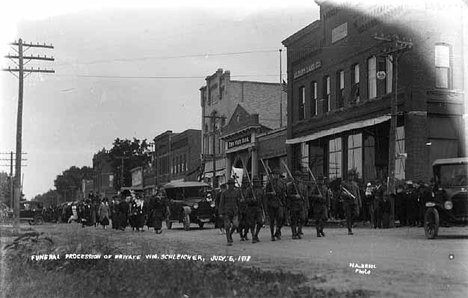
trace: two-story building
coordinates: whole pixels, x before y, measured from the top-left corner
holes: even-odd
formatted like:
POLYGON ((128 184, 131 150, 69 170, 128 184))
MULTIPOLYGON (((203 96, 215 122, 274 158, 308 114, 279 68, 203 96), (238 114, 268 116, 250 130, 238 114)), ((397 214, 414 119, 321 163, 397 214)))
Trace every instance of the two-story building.
POLYGON ((277 129, 286 125, 286 95, 283 91, 281 84, 275 83, 231 80, 230 72, 218 69, 214 74, 206 78, 206 85, 200 88, 202 115, 202 137, 201 148, 204 180, 216 187, 220 184, 225 182, 230 175, 231 167, 244 165, 252 170, 254 175, 258 174, 258 159, 255 148, 255 135, 265 130, 277 129), (230 128, 225 127, 231 122, 230 128))
POLYGON ((289 163, 295 169, 304 169, 307 164, 315 173, 327 176, 332 180, 346 177, 349 171, 356 171, 361 182, 388 179, 389 161, 395 164, 395 179, 429 180, 431 163, 438 158, 466 156, 466 143, 463 117, 465 96, 466 38, 466 22, 463 18, 464 8, 433 2, 429 4, 378 3, 374 4, 324 1, 315 1, 320 7, 320 18, 283 41, 287 49, 288 105, 288 118, 287 139, 289 163), (395 130, 395 139, 390 138, 392 98, 397 95, 395 130), (394 157, 388 157, 391 145, 395 152, 394 157), (400 53, 394 49, 404 49, 400 53))
POLYGON ((111 159, 108 151, 104 148, 93 156, 93 168, 94 174, 93 181, 92 185, 95 193, 99 193, 103 197, 111 198, 113 196, 117 194, 117 192, 114 187, 114 176, 111 165, 111 159))

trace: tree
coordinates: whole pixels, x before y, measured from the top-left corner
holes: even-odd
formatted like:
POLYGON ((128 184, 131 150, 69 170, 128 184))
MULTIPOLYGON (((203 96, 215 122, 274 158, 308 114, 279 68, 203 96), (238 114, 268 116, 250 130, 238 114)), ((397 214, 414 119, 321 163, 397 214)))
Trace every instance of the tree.
POLYGON ((76 194, 82 190, 82 180, 89 180, 93 179, 93 169, 89 167, 85 166, 81 168, 73 166, 66 170, 54 180, 54 185, 58 193, 66 200, 77 200, 76 194))
POLYGON ((145 139, 141 141, 135 138, 131 140, 126 139, 121 141, 118 137, 113 143, 113 147, 108 151, 111 159, 111 165, 115 179, 114 180, 114 187, 117 191, 123 186, 127 186, 131 185, 131 175, 130 170, 137 167, 146 166, 151 159, 149 148, 149 145, 145 139), (123 179, 122 176, 122 170, 123 172, 123 179))
POLYGON ((45 206, 52 206, 57 205, 60 201, 61 196, 57 190, 54 190, 50 189, 45 193, 37 195, 32 199, 35 200, 43 202, 45 206))
POLYGON ((11 207, 10 205, 11 199, 11 191, 10 184, 11 178, 8 174, 4 172, 0 172, 0 202, 2 202, 11 207))

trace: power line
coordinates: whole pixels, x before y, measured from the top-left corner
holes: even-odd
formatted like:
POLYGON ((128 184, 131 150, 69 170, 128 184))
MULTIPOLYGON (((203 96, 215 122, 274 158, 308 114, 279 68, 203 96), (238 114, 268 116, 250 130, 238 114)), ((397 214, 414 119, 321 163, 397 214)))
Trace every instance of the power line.
POLYGON ((132 62, 137 61, 154 59, 163 60, 175 59, 188 58, 205 57, 206 58, 220 56, 225 56, 242 55, 249 54, 266 53, 270 53, 277 52, 277 50, 260 50, 256 51, 252 50, 252 51, 229 52, 223 53, 214 53, 194 54, 171 56, 150 56, 134 58, 126 58, 104 59, 96 60, 84 63, 73 62, 61 63, 54 65, 57 66, 62 66, 74 64, 87 65, 103 63, 114 62, 132 62))
MULTIPOLYGON (((205 79, 207 75, 203 76, 124 76, 102 75, 94 75, 74 74, 57 74, 53 77, 74 77, 93 78, 97 78, 120 79, 205 79)), ((279 74, 248 74, 244 75, 237 75, 231 76, 232 78, 239 77, 275 77, 279 74)))

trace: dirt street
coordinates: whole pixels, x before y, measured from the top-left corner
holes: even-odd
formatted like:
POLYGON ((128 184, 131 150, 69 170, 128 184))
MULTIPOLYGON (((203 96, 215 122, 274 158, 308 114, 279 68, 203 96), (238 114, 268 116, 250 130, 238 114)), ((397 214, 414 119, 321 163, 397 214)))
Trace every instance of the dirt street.
POLYGON ((46 224, 34 228, 63 240, 76 233, 107 239, 126 253, 137 254, 144 247, 164 247, 167 253, 184 254, 202 254, 208 263, 212 256, 251 256, 250 261, 242 264, 249 266, 256 266, 267 269, 280 269, 284 271, 303 272, 315 286, 340 290, 363 289, 373 291, 373 297, 468 297, 468 228, 440 228, 440 237, 434 240, 426 240, 423 228, 399 228, 384 230, 375 230, 368 227, 359 227, 355 229, 355 235, 349 237, 345 228, 326 228, 326 238, 317 238, 313 226, 304 229, 305 237, 301 240, 291 240, 291 230, 287 227, 283 228, 283 237, 282 241, 270 242, 268 229, 263 229, 260 234, 261 243, 241 242, 239 235, 234 235, 234 245, 230 247, 226 246, 225 235, 220 235, 218 230, 209 225, 203 229, 193 228, 189 231, 184 231, 181 225, 175 224, 172 230, 164 230, 160 236, 148 230, 143 233, 137 233, 130 230, 120 231, 91 227, 83 228, 77 224, 46 224), (356 268, 362 264, 370 268, 356 268))

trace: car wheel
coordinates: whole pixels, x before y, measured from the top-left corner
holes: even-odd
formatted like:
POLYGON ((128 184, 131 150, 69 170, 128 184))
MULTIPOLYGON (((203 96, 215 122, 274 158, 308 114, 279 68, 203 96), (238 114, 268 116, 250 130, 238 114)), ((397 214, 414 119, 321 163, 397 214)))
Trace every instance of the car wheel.
POLYGON ((168 230, 172 229, 172 222, 170 220, 166 220, 166 225, 167 229, 170 229, 168 230))
POLYGON ((204 227, 204 223, 202 222, 201 222, 198 224, 201 229, 204 227))
POLYGON ((438 234, 439 224, 440 223, 439 212, 434 208, 428 208, 426 212, 424 218, 424 228, 426 236, 429 239, 434 239, 436 238, 438 234))
POLYGON ((184 226, 184 230, 188 231, 189 229, 190 231, 190 216, 189 214, 185 214, 184 219, 184 223, 183 221, 184 226))
POLYGON ((35 224, 36 225, 42 225, 44 221, 43 218, 44 217, 38 216, 37 217, 36 216, 34 220, 35 224))

